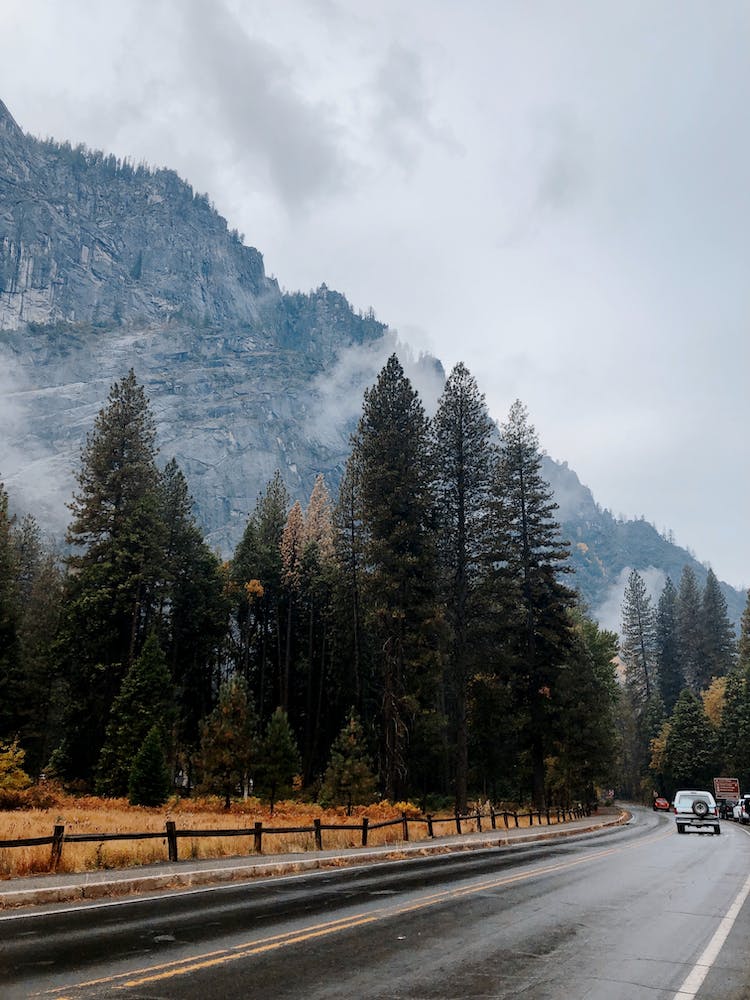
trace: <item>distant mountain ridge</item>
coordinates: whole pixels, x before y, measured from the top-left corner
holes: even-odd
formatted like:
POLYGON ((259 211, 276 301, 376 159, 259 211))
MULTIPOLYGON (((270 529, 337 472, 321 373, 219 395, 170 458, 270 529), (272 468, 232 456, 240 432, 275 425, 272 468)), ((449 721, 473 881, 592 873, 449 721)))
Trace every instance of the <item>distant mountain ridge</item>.
MULTIPOLYGON (((63 529, 80 448, 112 383, 132 366, 149 394, 157 420, 162 456, 176 457, 188 479, 198 514, 211 542, 228 554, 237 542, 260 489, 279 467, 293 497, 306 500, 320 470, 334 489, 343 468, 364 391, 397 343, 394 335, 370 313, 356 313, 344 296, 323 286, 311 293, 285 293, 265 272, 261 253, 245 244, 202 196, 170 170, 152 170, 65 143, 43 142, 25 134, 0 101, 0 418, 5 431, 0 442, 0 473, 14 498, 58 534, 63 529)), ((624 568, 655 569, 678 581, 683 564, 690 562, 700 579, 706 569, 644 521, 622 522, 602 509, 568 466, 546 459, 545 472, 560 505, 560 519, 570 540, 577 585, 593 613, 602 608, 617 588, 624 568)), ((429 409, 440 390, 445 372, 435 358, 401 359, 429 409)), ((737 622, 744 605, 744 595, 724 584, 730 615, 737 622)))

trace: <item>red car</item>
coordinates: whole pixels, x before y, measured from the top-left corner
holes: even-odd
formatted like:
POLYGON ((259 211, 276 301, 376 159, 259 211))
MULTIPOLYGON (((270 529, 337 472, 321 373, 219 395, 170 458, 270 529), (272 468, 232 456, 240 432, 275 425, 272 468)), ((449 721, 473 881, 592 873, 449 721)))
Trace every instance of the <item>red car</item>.
POLYGON ((670 811, 670 803, 666 798, 662 797, 655 797, 653 800, 653 810, 656 811, 662 810, 667 812, 670 811))

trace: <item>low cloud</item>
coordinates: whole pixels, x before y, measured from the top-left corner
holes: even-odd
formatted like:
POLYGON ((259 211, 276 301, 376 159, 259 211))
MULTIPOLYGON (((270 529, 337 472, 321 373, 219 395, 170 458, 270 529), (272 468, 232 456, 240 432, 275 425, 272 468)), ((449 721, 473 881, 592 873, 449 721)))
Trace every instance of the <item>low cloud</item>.
MULTIPOLYGON (((600 626, 620 634, 622 621, 622 607, 624 594, 628 579, 633 567, 627 566, 622 569, 615 582, 610 587, 604 600, 593 612, 593 616, 600 626)), ((657 603, 666 582, 666 574, 661 570, 652 566, 637 570, 644 582, 653 606, 657 603)))
POLYGON ((338 448, 343 443, 348 447, 348 435, 354 428, 362 410, 364 392, 375 383, 380 372, 391 355, 396 353, 407 377, 418 393, 428 415, 433 415, 446 378, 441 363, 427 354, 415 356, 409 346, 400 342, 395 331, 389 330, 383 337, 372 343, 352 346, 340 352, 334 365, 321 374, 313 385, 315 409, 308 426, 308 433, 311 438, 330 448, 338 448))

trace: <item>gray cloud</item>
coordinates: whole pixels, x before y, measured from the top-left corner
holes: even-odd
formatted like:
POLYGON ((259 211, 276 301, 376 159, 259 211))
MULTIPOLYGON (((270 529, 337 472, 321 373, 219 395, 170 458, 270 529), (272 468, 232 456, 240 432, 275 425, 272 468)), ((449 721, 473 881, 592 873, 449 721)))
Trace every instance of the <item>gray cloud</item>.
POLYGON ((276 188, 284 202, 294 209, 341 190, 347 183, 351 166, 341 144, 342 130, 336 121, 334 108, 312 101, 294 85, 294 68, 280 49, 248 34, 244 24, 222 1, 208 6, 196 0, 177 4, 175 12, 181 18, 180 36, 186 79, 196 111, 202 116, 204 125, 213 133, 220 155, 230 155, 238 170, 247 169, 246 182, 251 188, 259 183, 254 173, 262 170, 264 187, 276 188))
POLYGON ((750 135, 744 126, 750 89, 750 7, 733 0, 720 6, 674 0, 654 4, 492 4, 486 0, 359 3, 354 0, 286 0, 282 6, 255 0, 132 0, 127 4, 4 0, 0 52, 3 98, 23 128, 173 167, 214 201, 232 226, 246 233, 285 288, 334 287, 402 332, 415 331, 448 368, 461 359, 476 375, 493 415, 502 417, 516 396, 527 402, 544 448, 573 467, 603 506, 667 525, 723 578, 737 584, 750 579, 750 537, 745 529, 750 466, 741 460, 741 431, 750 421, 747 262, 750 225, 750 135))

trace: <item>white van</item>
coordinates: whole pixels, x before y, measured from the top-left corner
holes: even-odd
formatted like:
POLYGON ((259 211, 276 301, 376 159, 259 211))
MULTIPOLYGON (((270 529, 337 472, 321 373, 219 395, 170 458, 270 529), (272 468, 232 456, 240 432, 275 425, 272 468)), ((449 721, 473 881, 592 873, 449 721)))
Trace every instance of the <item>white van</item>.
POLYGON ((699 790, 681 790, 676 792, 673 802, 677 830, 678 834, 685 834, 689 828, 696 828, 701 832, 708 829, 713 833, 717 835, 721 833, 717 806, 713 796, 710 792, 699 790))

